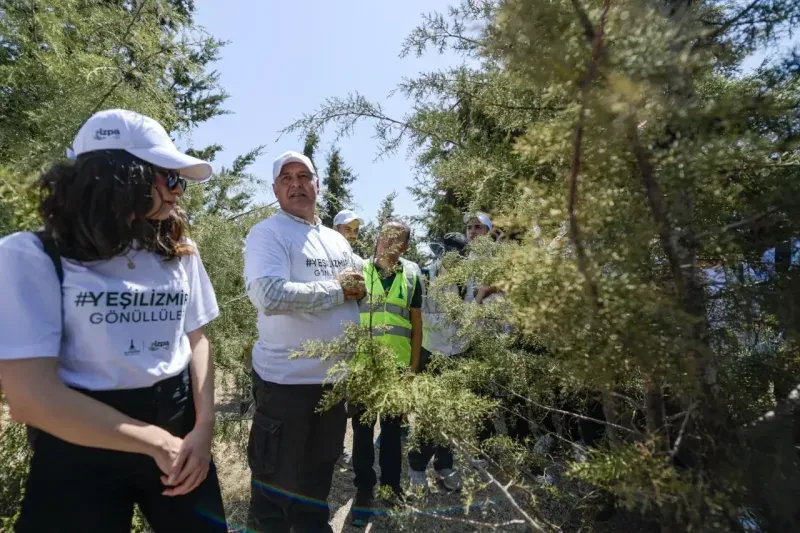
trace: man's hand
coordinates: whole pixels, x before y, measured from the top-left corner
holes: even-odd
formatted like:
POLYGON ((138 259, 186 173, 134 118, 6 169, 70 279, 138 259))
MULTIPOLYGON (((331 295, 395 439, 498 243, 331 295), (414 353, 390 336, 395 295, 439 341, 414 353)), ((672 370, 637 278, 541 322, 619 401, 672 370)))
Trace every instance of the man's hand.
POLYGON ((162 493, 166 496, 176 496, 188 494, 204 481, 209 471, 211 459, 211 448, 213 429, 211 425, 196 425, 194 429, 184 438, 178 455, 172 464, 168 475, 162 476, 162 481, 168 488, 162 493))
POLYGON ((339 282, 343 289, 345 300, 361 300, 366 294, 364 279, 362 274, 354 271, 346 271, 338 276, 336 279, 339 282))

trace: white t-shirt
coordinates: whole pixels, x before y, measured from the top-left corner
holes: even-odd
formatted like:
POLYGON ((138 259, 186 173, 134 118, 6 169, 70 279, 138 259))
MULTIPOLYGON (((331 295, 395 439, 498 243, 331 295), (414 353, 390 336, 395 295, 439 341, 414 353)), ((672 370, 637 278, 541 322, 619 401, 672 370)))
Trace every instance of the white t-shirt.
MULTIPOLYGON (((257 278, 278 277, 291 282, 305 283, 331 280, 348 269, 360 271, 361 267, 345 238, 337 232, 318 224, 314 226, 295 220, 282 211, 254 226, 247 237, 245 249, 245 278, 248 285, 257 278)), ((327 373, 335 361, 301 357, 289 360, 290 355, 301 350, 303 343, 309 340, 330 341, 343 334, 346 322, 358 323, 360 318, 357 301, 345 301, 342 305, 311 313, 301 312, 271 315, 258 314, 258 326, 259 338, 253 349, 252 357, 253 367, 257 374, 266 381, 283 384, 318 384, 331 380, 327 373)))
MULTIPOLYGON (((459 337, 457 329, 454 325, 447 322, 444 311, 439 309, 435 301, 436 296, 429 290, 425 295, 422 309, 423 327, 423 338, 422 347, 431 352, 439 352, 447 356, 460 354, 466 350, 465 342, 459 337)), ((433 283, 444 271, 440 261, 436 261, 425 267, 429 274, 429 284, 433 283)), ((441 290, 458 294, 459 292, 458 286, 454 284, 441 290)))
POLYGON ((198 253, 170 261, 148 251, 132 251, 127 254, 135 264, 135 269, 128 268, 128 258, 121 256, 106 260, 81 263, 63 258, 64 282, 60 290, 54 265, 43 249, 41 241, 32 233, 16 233, 0 239, 0 267, 4 288, 0 304, 0 359, 20 359, 46 357, 59 357, 59 376, 68 385, 90 390, 108 390, 142 388, 182 372, 190 363, 191 351, 187 334, 203 326, 218 316, 219 311, 213 289, 198 253))

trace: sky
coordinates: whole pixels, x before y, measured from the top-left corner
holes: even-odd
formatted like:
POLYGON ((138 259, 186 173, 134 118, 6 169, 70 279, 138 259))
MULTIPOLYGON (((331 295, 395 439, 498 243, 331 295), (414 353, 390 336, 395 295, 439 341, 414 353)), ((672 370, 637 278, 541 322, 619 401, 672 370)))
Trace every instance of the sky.
MULTIPOLYGON (((389 99, 389 94, 403 78, 460 64, 460 57, 432 51, 420 58, 399 56, 404 39, 422 21, 422 13, 443 12, 454 2, 446 0, 405 0, 401 2, 377 2, 373 0, 296 0, 291 2, 266 0, 197 0, 195 21, 214 37, 231 42, 221 50, 221 59, 211 67, 219 72, 221 84, 230 95, 224 106, 231 114, 213 118, 195 129, 179 141, 180 146, 200 148, 217 142, 224 147, 213 164, 229 166, 235 157, 259 145, 266 145, 265 152, 250 170, 269 181, 273 159, 287 150, 303 151, 303 139, 293 134, 279 137, 279 131, 307 113, 312 112, 329 97, 344 96, 356 90, 372 100, 381 102, 389 116, 400 119, 410 110, 411 104, 398 94, 389 99)), ((399 194, 395 202, 396 214, 409 217, 418 213, 416 202, 406 188, 414 184, 413 163, 404 148, 392 156, 376 161, 378 147, 371 124, 365 123, 356 129, 354 135, 338 142, 342 157, 359 177, 352 187, 359 214, 368 220, 375 218, 381 199, 394 190, 399 194)), ((316 161, 322 175, 333 137, 333 128, 323 135, 316 161)), ((270 188, 259 199, 274 201, 270 188)))
MULTIPOLYGON (((344 96, 356 90, 371 100, 380 102, 389 116, 400 120, 412 106, 398 93, 389 99, 389 94, 403 78, 460 64, 462 57, 430 51, 420 58, 399 56, 404 39, 422 21, 422 13, 443 12, 458 0, 405 0, 401 2, 377 2, 373 0, 295 0, 291 2, 270 0, 196 0, 196 22, 215 37, 230 42, 221 50, 221 59, 212 66, 220 75, 220 83, 231 96, 223 105, 232 114, 216 117, 202 124, 178 142, 179 146, 200 148, 217 143, 224 147, 213 164, 229 166, 235 157, 261 145, 266 145, 265 151, 250 171, 270 181, 272 160, 290 148, 301 152, 304 140, 293 134, 279 137, 279 131, 315 109, 329 97, 344 96)), ((362 123, 351 137, 338 141, 342 157, 359 177, 352 187, 357 210, 366 220, 375 219, 381 200, 392 191, 397 191, 396 214, 406 216, 418 214, 418 206, 407 188, 414 184, 413 162, 403 148, 393 155, 376 161, 377 145, 371 123, 362 123)), ((323 135, 316 161, 322 175, 333 138, 332 129, 323 135)), ((271 202, 275 198, 268 186, 258 200, 271 202)), ((764 56, 763 52, 750 59, 747 66, 755 67, 764 56)), ((793 45, 800 40, 796 34, 793 45)))

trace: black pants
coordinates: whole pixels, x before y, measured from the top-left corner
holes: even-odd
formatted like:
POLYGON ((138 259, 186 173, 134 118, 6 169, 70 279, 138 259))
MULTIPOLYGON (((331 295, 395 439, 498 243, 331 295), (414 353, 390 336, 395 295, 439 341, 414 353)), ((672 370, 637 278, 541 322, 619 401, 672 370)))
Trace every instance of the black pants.
POLYGON ((327 385, 282 385, 264 381, 253 371, 253 392, 256 408, 248 446, 248 460, 252 474, 251 497, 248 521, 248 531, 259 533, 328 533, 332 531, 328 523, 330 512, 327 500, 330 491, 335 464, 342 452, 346 423, 346 414, 343 402, 324 412, 316 412, 327 385))
MULTIPOLYGON (((134 504, 138 505, 155 533, 175 533, 187 531, 207 533, 225 533, 227 528, 217 475, 213 461, 206 480, 190 494, 174 497, 162 496, 165 487, 160 480, 162 473, 152 458, 145 455, 74 445, 41 431, 36 431, 33 456, 20 515, 14 529, 16 533, 128 533, 131 529, 134 504)), ((189 375, 187 371, 182 375, 164 380, 149 388, 111 391, 80 391, 139 421, 156 425, 182 438, 194 427, 195 413, 189 375)))
MULTIPOLYGON (((429 441, 423 441, 420 445, 419 449, 410 449, 408 453, 409 466, 411 470, 420 471, 425 471, 431 459, 434 458, 434 470, 453 469, 453 451, 448 447, 434 444, 429 441)), ((421 371, 425 371, 431 356, 431 352, 423 347, 421 351, 420 364, 421 371)))
MULTIPOLYGON (((374 468, 374 420, 362 420, 360 413, 352 417, 353 437, 353 467, 355 475, 354 484, 359 492, 371 492, 377 483, 377 478, 374 468)), ((381 484, 396 488, 400 487, 402 464, 402 448, 401 439, 402 417, 385 417, 380 420, 381 439, 379 453, 379 463, 381 470, 381 484)))

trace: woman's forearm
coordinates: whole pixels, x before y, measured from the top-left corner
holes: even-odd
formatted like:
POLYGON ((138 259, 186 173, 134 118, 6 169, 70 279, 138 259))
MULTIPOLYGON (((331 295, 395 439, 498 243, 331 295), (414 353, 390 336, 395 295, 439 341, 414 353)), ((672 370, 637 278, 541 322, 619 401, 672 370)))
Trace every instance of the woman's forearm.
POLYGON ((188 334, 192 353, 190 368, 196 415, 196 424, 213 427, 215 402, 214 401, 214 370, 211 358, 210 344, 208 339, 204 334, 203 330, 197 330, 188 334))
POLYGON ((65 386, 57 374, 57 363, 55 359, 30 359, 15 361, 0 361, 0 372, 3 376, 5 393, 14 419, 49 433, 63 440, 77 445, 150 455, 154 455, 166 446, 169 436, 164 429, 132 419, 107 405, 65 386))

